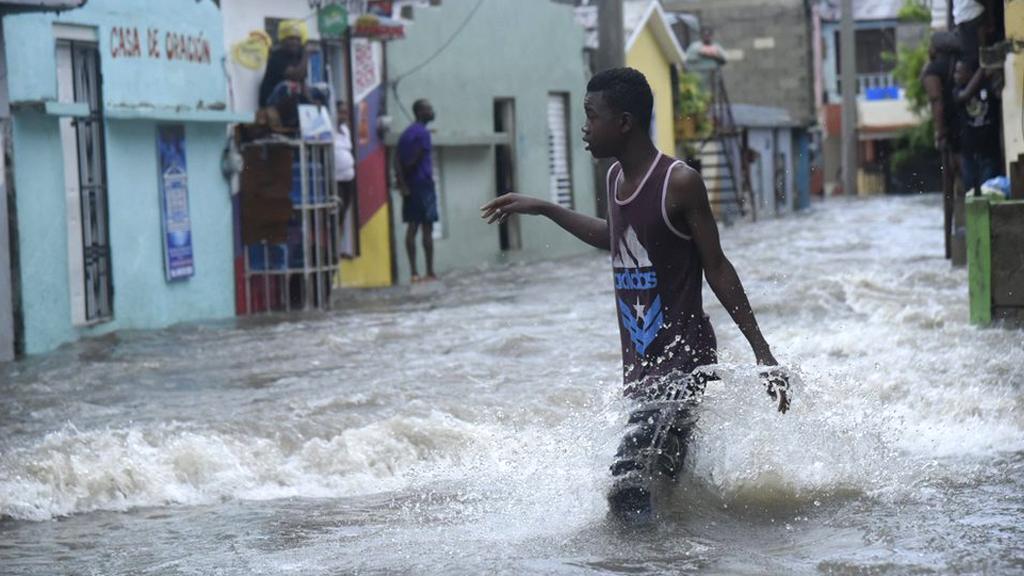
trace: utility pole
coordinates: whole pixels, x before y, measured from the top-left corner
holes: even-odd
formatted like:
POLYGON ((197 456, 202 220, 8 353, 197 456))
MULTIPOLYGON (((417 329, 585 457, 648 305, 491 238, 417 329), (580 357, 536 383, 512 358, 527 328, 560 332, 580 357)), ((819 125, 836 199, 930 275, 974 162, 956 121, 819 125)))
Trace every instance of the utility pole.
MULTIPOLYGON (((611 68, 621 67, 625 65, 625 45, 622 0, 591 0, 591 5, 596 5, 598 12, 598 38, 599 46, 593 55, 592 62, 594 73, 611 68)), ((605 217, 607 213, 607 204, 606 175, 612 163, 611 159, 598 161, 595 165, 595 177, 596 209, 598 217, 605 217)))
POLYGON ((591 0, 598 7, 598 34, 599 46, 594 56, 595 72, 611 68, 623 66, 625 61, 624 47, 625 41, 624 37, 623 12, 622 0, 591 0))
POLYGON ((842 0, 842 10, 840 39, 842 99, 842 184, 845 195, 856 195, 856 177, 858 154, 857 125, 857 88, 855 39, 853 5, 853 0, 842 0))

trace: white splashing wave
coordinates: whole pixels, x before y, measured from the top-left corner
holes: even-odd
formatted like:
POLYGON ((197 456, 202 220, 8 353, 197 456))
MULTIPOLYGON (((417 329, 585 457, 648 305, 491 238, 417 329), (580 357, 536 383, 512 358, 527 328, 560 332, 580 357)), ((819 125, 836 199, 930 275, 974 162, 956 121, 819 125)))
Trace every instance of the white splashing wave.
POLYGON ((292 447, 277 439, 188 430, 170 424, 148 429, 136 427, 81 432, 71 426, 47 435, 39 444, 4 456, 0 462, 0 517, 39 520, 96 510, 125 510, 136 507, 207 503, 230 498, 267 499, 296 496, 317 497, 341 497, 399 489, 417 465, 450 466, 475 439, 489 436, 483 428, 436 411, 424 417, 396 417, 343 431, 332 438, 311 438, 292 447))
POLYGON ((693 473, 727 499, 794 499, 807 501, 832 494, 853 493, 887 497, 905 493, 917 482, 940 476, 957 477, 960 467, 935 466, 936 458, 982 456, 1024 450, 1021 433, 1024 421, 1016 409, 1020 399, 1010 392, 994 395, 992 387, 963 381, 954 387, 937 379, 931 388, 886 377, 883 369, 854 379, 838 374, 809 374, 795 370, 793 407, 783 416, 765 396, 753 368, 723 365, 716 370, 724 379, 709 385, 692 451, 693 473))
MULTIPOLYGON (((0 517, 39 520, 97 510, 127 510, 135 507, 200 504, 229 499, 270 499, 288 497, 348 497, 404 490, 458 492, 465 502, 445 512, 504 522, 535 533, 549 529, 552 513, 577 523, 598 519, 604 512, 603 493, 610 482, 608 470, 627 407, 612 386, 569 409, 560 421, 539 418, 527 408, 514 415, 481 415, 481 422, 470 422, 438 410, 422 416, 400 415, 338 432, 335 436, 299 440, 188 429, 175 424, 88 431, 68 427, 52 433, 33 446, 0 458, 0 517)), ((724 380, 710 383, 689 460, 692 475, 726 500, 807 501, 844 493, 897 494, 926 475, 958 473, 928 464, 945 453, 967 454, 1019 449, 1021 422, 1015 415, 1015 397, 992 397, 990 387, 963 385, 955 394, 947 387, 933 387, 931 395, 886 382, 883 372, 857 377, 796 371, 793 410, 780 416, 762 390, 752 367, 723 364, 716 369, 724 380)))

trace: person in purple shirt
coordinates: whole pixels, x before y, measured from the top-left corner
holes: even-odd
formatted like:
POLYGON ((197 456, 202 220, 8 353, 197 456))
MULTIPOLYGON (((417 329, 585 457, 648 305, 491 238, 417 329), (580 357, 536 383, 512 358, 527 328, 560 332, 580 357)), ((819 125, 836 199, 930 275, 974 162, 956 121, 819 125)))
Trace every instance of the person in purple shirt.
POLYGON ((402 134, 398 142, 396 158, 396 173, 399 188, 403 197, 402 216, 407 225, 405 243, 410 265, 411 280, 414 284, 424 279, 419 276, 416 255, 416 235, 418 230, 422 230, 422 240, 425 256, 427 280, 436 280, 433 264, 433 223, 438 221, 437 197, 433 177, 431 136, 426 126, 436 117, 432 106, 426 99, 419 99, 413 105, 413 111, 416 119, 402 134))

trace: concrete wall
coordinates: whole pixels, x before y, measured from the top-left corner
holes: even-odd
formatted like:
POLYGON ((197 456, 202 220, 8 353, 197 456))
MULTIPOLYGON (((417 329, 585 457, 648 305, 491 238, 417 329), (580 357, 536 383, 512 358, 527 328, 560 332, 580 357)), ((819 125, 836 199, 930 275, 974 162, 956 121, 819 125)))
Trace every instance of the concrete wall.
POLYGON ((220 24, 220 11, 210 1, 170 0, 150 3, 139 0, 90 0, 85 7, 57 14, 33 14, 8 16, 3 19, 7 52, 8 82, 11 102, 57 99, 57 84, 55 71, 56 59, 53 28, 56 23, 97 27, 104 82, 104 99, 107 106, 138 106, 208 108, 226 104, 226 81, 221 64, 223 43, 220 24), (210 50, 210 62, 206 64, 167 59, 166 44, 167 33, 183 34, 207 40, 210 50), (116 42, 115 28, 135 28, 139 35, 141 55, 114 57, 111 42, 116 42), (148 56, 146 34, 149 29, 156 31, 160 58, 148 56))
POLYGON ((653 126, 654 142, 663 153, 676 157, 675 142, 673 92, 671 77, 671 64, 662 51, 650 28, 652 25, 649 21, 647 27, 641 32, 633 46, 626 55, 626 65, 635 68, 644 74, 650 84, 655 98, 653 126))
MULTIPOLYGON (((1010 162, 1016 161, 1019 155, 1024 154, 1024 54, 1018 52, 1009 55, 1005 64, 1006 82, 1002 96, 1003 130, 1006 159, 1005 173, 1010 174, 1010 162)), ((1006 3, 1005 21, 1006 25, 1006 36, 1024 43, 1024 0, 1011 0, 1006 3)))
POLYGON ((12 103, 57 99, 54 23, 73 23, 97 28, 103 80, 104 109, 130 109, 144 116, 154 107, 181 112, 178 122, 186 122, 185 141, 195 269, 194 277, 170 284, 165 279, 155 119, 106 120, 109 230, 114 288, 113 321, 90 327, 73 326, 69 291, 68 250, 62 149, 58 118, 20 107, 13 112, 14 178, 17 193, 21 294, 25 352, 44 352, 75 338, 125 328, 152 328, 190 320, 233 316, 232 227, 228 187, 220 173, 220 156, 224 140, 223 121, 195 123, 187 112, 225 103, 227 92, 221 61, 223 54, 219 11, 212 3, 181 0, 153 3, 124 0, 91 0, 85 8, 54 15, 7 16, 3 22, 7 46, 8 79, 12 103), (209 62, 168 61, 164 41, 167 31, 208 40, 210 52, 209 62), (142 50, 139 56, 116 56, 116 27, 137 28, 142 50), (147 29, 159 30, 159 56, 148 53, 146 41, 147 29))
POLYGON ((731 102, 735 104, 749 104, 785 108, 796 123, 803 125, 813 124, 815 120, 813 93, 813 73, 811 61, 810 16, 803 0, 662 0, 667 11, 675 10, 697 14, 703 24, 711 25, 715 30, 715 41, 724 47, 729 62, 723 68, 723 75, 731 102))
MULTIPOLYGON (((514 98, 516 113, 516 178, 520 192, 549 199, 547 100, 550 92, 568 92, 573 192, 577 211, 595 213, 592 161, 579 138, 583 121, 582 104, 587 76, 583 51, 583 31, 574 23, 572 7, 541 0, 509 2, 484 2, 472 19, 444 51, 436 52, 466 18, 475 1, 451 0, 436 8, 417 9, 404 40, 388 43, 387 62, 388 80, 399 80, 397 95, 389 90, 387 107, 397 133, 411 122, 411 103, 418 98, 428 98, 436 109, 435 143, 494 132, 493 104, 496 98, 514 98), (414 75, 401 76, 436 53, 436 58, 414 75)), ((494 149, 488 145, 439 146, 443 196, 441 200, 444 237, 435 243, 438 272, 509 258, 514 259, 554 258, 590 249, 545 219, 528 216, 520 220, 523 250, 502 255, 498 229, 480 221, 478 207, 496 196, 494 149)), ((408 280, 408 266, 401 242, 396 247, 400 281, 408 280)), ((398 208, 392 218, 397 236, 403 229, 398 208)), ((396 208, 401 205, 397 195, 392 195, 396 208)))

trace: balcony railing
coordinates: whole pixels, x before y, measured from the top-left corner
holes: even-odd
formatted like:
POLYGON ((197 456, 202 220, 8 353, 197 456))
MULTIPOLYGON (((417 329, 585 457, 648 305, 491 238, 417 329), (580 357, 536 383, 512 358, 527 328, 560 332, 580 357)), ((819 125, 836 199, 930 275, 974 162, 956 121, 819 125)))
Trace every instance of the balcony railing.
POLYGON ((863 94, 870 88, 885 88, 897 85, 893 73, 876 73, 874 74, 857 74, 858 90, 858 94, 863 94))

